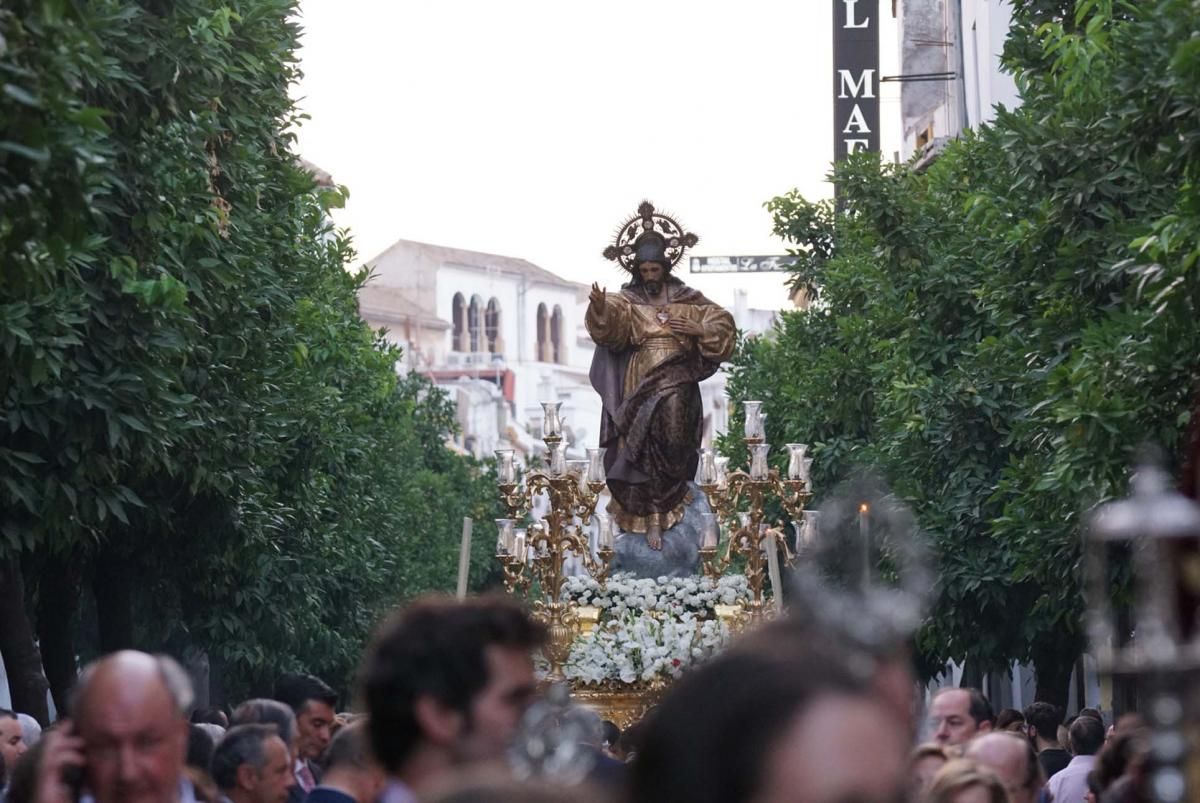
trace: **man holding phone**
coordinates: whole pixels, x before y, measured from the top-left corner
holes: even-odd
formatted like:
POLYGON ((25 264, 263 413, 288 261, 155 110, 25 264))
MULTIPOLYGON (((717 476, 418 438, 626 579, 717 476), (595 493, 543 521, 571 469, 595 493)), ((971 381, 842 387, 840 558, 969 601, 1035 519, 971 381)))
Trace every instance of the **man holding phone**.
POLYGON ((84 668, 72 697, 71 708, 72 719, 46 734, 42 765, 39 772, 37 803, 197 803, 196 791, 184 772, 188 735, 187 713, 192 701, 192 688, 185 672, 172 658, 125 650, 102 658, 84 668))

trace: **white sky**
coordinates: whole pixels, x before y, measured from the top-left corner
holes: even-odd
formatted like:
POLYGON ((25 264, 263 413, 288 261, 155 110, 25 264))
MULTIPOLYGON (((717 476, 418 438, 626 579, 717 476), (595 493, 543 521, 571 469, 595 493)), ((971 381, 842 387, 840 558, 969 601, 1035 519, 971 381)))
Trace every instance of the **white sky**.
MULTIPOLYGON (((362 260, 369 259, 400 238, 520 257, 574 280, 618 286, 624 274, 600 256, 617 226, 646 197, 702 237, 693 255, 783 254, 786 246, 773 236, 764 202, 796 186, 811 199, 830 194, 823 180, 832 154, 831 4, 826 0, 608 0, 597 2, 558 0, 302 0, 304 80, 293 91, 310 120, 300 129, 299 152, 351 189, 350 202, 334 219, 352 230, 362 260)), ((734 287, 747 287, 753 307, 776 308, 787 304, 783 275, 691 275, 681 262, 681 277, 721 303, 731 304, 734 287)))

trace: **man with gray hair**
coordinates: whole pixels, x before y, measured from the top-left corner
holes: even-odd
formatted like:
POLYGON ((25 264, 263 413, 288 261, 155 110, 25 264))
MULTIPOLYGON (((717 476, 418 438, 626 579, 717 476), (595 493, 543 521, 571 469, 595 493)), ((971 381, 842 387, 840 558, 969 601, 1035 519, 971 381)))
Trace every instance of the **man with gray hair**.
POLYGON ((975 761, 993 771, 1004 785, 1010 803, 1036 803, 1045 781, 1041 766, 1030 742, 1018 734, 1005 731, 994 731, 975 738, 966 746, 965 757, 975 761))
POLYGON ((212 777, 229 803, 284 803, 295 781, 291 771, 292 764, 290 752, 274 726, 263 724, 238 725, 230 729, 217 747, 212 759, 212 777))
POLYGON ((104 657, 87 666, 79 678, 70 706, 72 719, 46 734, 38 781, 38 803, 149 803, 196 803, 196 791, 184 772, 188 735, 187 712, 193 700, 189 677, 172 658, 133 651, 122 651, 104 657), (76 792, 82 782, 82 797, 76 792))

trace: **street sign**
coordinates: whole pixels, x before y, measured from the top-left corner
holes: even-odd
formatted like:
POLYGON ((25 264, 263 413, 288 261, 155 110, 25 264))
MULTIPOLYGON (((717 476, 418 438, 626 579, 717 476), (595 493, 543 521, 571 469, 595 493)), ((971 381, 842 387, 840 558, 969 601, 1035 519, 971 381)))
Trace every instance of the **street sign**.
POLYGON ((795 257, 789 256, 710 256, 706 257, 689 257, 690 273, 734 273, 779 272, 786 271, 795 261, 795 257))

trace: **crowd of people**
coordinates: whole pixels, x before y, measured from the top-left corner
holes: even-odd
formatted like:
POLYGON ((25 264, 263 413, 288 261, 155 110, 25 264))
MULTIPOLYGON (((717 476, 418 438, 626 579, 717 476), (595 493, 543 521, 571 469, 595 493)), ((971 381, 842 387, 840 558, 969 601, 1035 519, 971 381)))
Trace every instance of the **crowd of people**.
POLYGON ((0 802, 5 803, 301 803, 451 803, 524 801, 750 803, 1140 803, 1146 736, 1137 716, 1127 714, 1107 729, 1099 712, 1087 708, 1069 720, 1046 702, 996 714, 978 689, 946 688, 932 696, 925 717, 917 717, 916 688, 902 645, 867 647, 783 618, 746 635, 713 660, 681 678, 642 720, 624 729, 589 713, 575 755, 585 763, 584 781, 531 771, 513 756, 546 753, 546 735, 521 729, 524 714, 541 693, 533 656, 547 639, 544 628, 507 597, 468 600, 426 599, 409 605, 383 624, 363 658, 356 697, 339 712, 339 697, 325 682, 308 675, 288 675, 277 682, 272 699, 250 699, 228 710, 196 710, 189 676, 171 658, 130 651, 106 655, 81 671, 66 715, 43 733, 31 719, 0 709, 0 802), (929 739, 914 748, 918 732, 929 739))

